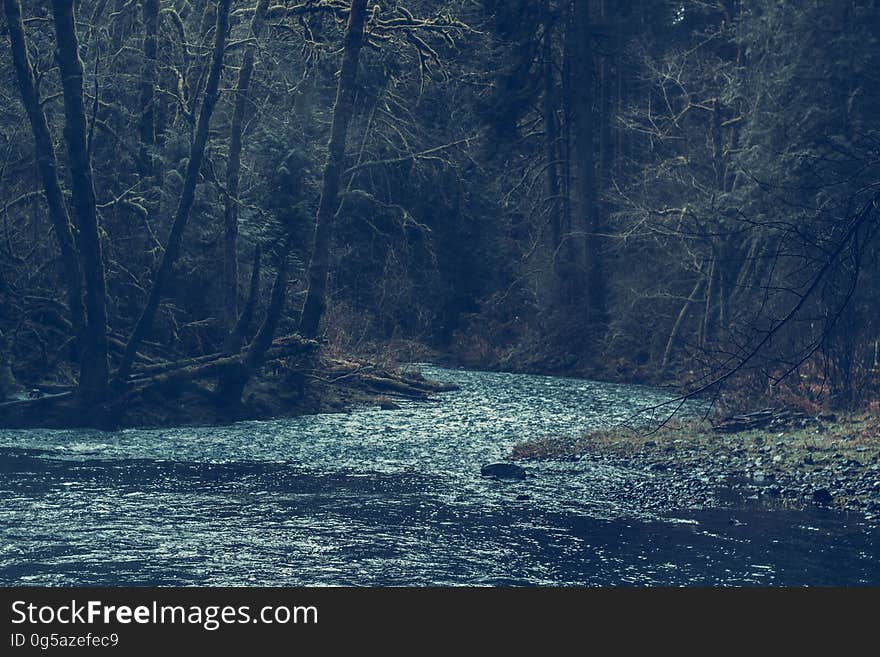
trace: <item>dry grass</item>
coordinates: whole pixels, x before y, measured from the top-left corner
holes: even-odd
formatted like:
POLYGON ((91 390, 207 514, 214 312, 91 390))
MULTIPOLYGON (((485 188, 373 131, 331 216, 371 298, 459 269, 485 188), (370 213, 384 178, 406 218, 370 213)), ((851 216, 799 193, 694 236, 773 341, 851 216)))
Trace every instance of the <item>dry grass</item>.
POLYGON ((588 454, 602 454, 622 457, 645 456, 692 464, 702 459, 715 459, 727 456, 746 457, 756 466, 774 470, 807 470, 843 460, 864 465, 880 462, 880 417, 865 414, 841 418, 833 422, 811 422, 803 426, 793 426, 772 431, 755 430, 729 434, 715 433, 707 421, 684 421, 668 425, 654 432, 619 429, 596 431, 575 437, 543 437, 516 445, 510 456, 511 460, 568 458, 588 454))

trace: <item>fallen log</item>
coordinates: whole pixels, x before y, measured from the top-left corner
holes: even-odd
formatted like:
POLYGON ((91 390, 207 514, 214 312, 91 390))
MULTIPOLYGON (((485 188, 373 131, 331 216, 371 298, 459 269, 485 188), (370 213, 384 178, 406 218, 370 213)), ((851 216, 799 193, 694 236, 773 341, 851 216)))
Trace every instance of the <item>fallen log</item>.
POLYGON ((0 403, 0 426, 7 428, 28 428, 34 426, 60 426, 65 418, 70 425, 70 418, 78 418, 82 416, 72 411, 76 405, 76 398, 73 391, 69 391, 27 399, 16 400, 0 403))
POLYGON ((398 380, 379 376, 364 374, 355 375, 356 380, 372 390, 390 394, 394 394, 416 398, 425 398, 431 391, 423 387, 417 386, 403 380, 398 380))
POLYGON ((74 394, 72 390, 67 392, 55 393, 32 398, 7 401, 0 403, 0 412, 18 412, 18 411, 35 409, 73 398, 74 394))
MULTIPOLYGON (((222 352, 216 352, 211 354, 174 361, 138 367, 129 382, 134 383, 176 370, 194 367, 214 362, 226 358, 238 358, 242 356, 241 352, 234 354, 230 354, 222 352)), ((306 341, 298 335, 294 334, 275 339, 270 350, 270 354, 277 350, 298 345, 312 344, 313 341, 306 341)))
POLYGON ((324 376, 312 376, 327 383, 347 385, 353 387, 362 387, 380 393, 423 399, 429 394, 458 390, 460 386, 428 380, 418 374, 406 374, 394 371, 372 364, 333 358, 322 362, 324 376))
MULTIPOLYGON (((129 381, 133 388, 141 391, 149 387, 158 387, 204 378, 214 377, 242 366, 243 353, 232 356, 220 356, 210 361, 187 365, 147 377, 129 381)), ((308 353, 317 347, 318 343, 311 340, 306 340, 294 335, 278 340, 266 353, 266 357, 264 363, 295 355, 308 353)))
POLYGON ((133 370, 130 381, 133 382, 143 378, 147 378, 173 370, 192 366, 210 362, 229 355, 218 352, 209 354, 175 361, 168 361, 147 366, 143 366, 133 370))

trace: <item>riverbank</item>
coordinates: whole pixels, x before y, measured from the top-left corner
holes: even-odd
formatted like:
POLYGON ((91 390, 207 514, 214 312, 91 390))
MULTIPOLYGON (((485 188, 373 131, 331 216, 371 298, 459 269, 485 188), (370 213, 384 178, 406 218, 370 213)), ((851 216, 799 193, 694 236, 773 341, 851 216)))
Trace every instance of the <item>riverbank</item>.
POLYGON ((591 432, 580 436, 539 438, 516 445, 508 458, 514 460, 577 459, 592 456, 623 460, 634 466, 648 470, 695 478, 707 483, 728 485, 750 497, 756 497, 769 503, 798 508, 814 505, 861 513, 871 522, 880 524, 880 417, 866 414, 839 418, 832 416, 802 419, 774 428, 720 433, 708 421, 683 421, 671 423, 653 432, 620 429, 591 432))
POLYGON ((136 381, 102 403, 83 405, 75 396, 71 387, 46 384, 34 386, 17 399, 0 404, 0 428, 66 428, 93 427, 105 429, 177 427, 219 425, 244 420, 260 420, 347 411, 357 406, 374 406, 386 411, 398 408, 396 400, 428 400, 436 393, 456 390, 456 386, 426 379, 420 372, 387 364, 320 353, 314 360, 274 360, 248 383, 238 404, 225 403, 217 397, 215 382, 208 376, 197 378, 157 376, 143 384, 136 381))

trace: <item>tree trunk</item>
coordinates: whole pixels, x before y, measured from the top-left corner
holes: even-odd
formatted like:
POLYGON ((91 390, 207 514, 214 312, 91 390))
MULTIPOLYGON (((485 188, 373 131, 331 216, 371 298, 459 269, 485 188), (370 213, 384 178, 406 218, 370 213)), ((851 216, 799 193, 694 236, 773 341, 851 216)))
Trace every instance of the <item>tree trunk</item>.
MULTIPOLYGON (((158 376, 182 369, 190 369, 219 361, 228 361, 230 357, 240 358, 241 352, 228 353, 224 352, 215 352, 215 353, 174 361, 169 361, 138 366, 133 372, 129 381, 130 385, 135 386, 142 382, 151 380, 158 376)), ((301 346, 305 344, 314 345, 313 341, 306 341, 297 334, 293 334, 275 339, 267 353, 267 358, 274 354, 283 352, 292 344, 301 346)))
POLYGON ((720 193, 725 191, 726 166, 723 146, 722 125, 722 108, 718 98, 713 101, 712 118, 712 129, 713 165, 715 176, 715 184, 716 188, 720 193))
POLYGON ((706 286, 706 296, 704 309, 699 338, 700 347, 704 348, 710 340, 712 332, 711 319, 711 310, 713 306, 714 292, 716 284, 716 261, 713 257, 710 266, 706 286))
POLYGON ((141 84, 141 92, 139 125, 141 170, 143 175, 151 175, 154 169, 152 152, 156 139, 155 100, 155 91, 158 80, 158 68, 157 64, 160 0, 144 0, 143 4, 144 38, 144 60, 141 84))
POLYGON ((678 314, 667 341, 662 358, 660 369, 662 371, 666 369, 673 349, 688 312, 691 306, 696 299, 698 294, 704 283, 704 278, 700 277, 695 284, 689 296, 682 306, 678 314))
POLYGON ((338 200, 348 127, 354 109, 355 87, 359 55, 363 42, 367 0, 352 0, 332 121, 331 135, 323 178, 321 197, 317 214, 312 256, 307 273, 308 288, 299 325, 300 333, 307 338, 316 337, 325 305, 325 297, 328 274, 333 221, 338 207, 338 200))
POLYGON ((83 92, 83 65, 79 57, 73 5, 73 0, 53 0, 52 4, 56 35, 57 50, 56 55, 61 75, 65 115, 65 136, 70 164, 73 212, 78 231, 80 258, 85 280, 86 312, 87 322, 79 390, 81 397, 91 400, 101 398, 106 390, 108 376, 108 358, 105 272, 98 227, 96 200, 87 142, 87 128, 83 92))
MULTIPOLYGON (((186 69, 184 75, 186 94, 185 105, 190 116, 195 116, 198 98, 204 82, 205 72, 207 65, 204 57, 197 57, 185 59, 189 65, 186 69)), ((219 17, 217 4, 215 0, 201 2, 201 7, 195 10, 203 12, 198 30, 198 44, 205 44, 212 26, 216 26, 219 17)))
MULTIPOLYGON (((237 248, 238 226, 238 200, 244 120, 247 109, 249 88, 254 66, 256 44, 250 44, 245 50, 235 89, 235 101, 226 174, 226 193, 224 213, 224 265, 223 270, 224 318, 228 332, 234 330, 238 313, 238 271, 237 248)), ((255 39, 261 34, 270 0, 258 0, 250 26, 251 38, 255 39)))
POLYGON ((124 382, 128 376, 138 348, 150 330, 165 287, 171 278, 172 270, 180 249, 184 232, 195 197, 196 188, 207 142, 210 119, 217 101, 228 28, 228 20, 231 0, 221 0, 217 13, 216 31, 210 72, 186 171, 183 187, 160 265, 157 271, 145 306, 132 333, 115 376, 117 382, 124 382))
MULTIPOLYGON (((739 246, 728 236, 722 235, 717 239, 718 263, 717 311, 718 319, 717 326, 719 330, 726 330, 731 322, 730 301, 736 291, 735 285, 740 276, 742 269, 747 262, 739 252, 739 246)), ((713 163, 716 187, 720 196, 731 191, 732 178, 728 175, 728 155, 724 149, 723 118, 724 109, 719 100, 715 99, 713 103, 712 122, 713 163)), ((736 139, 736 128, 734 124, 731 137, 731 146, 735 149, 736 139)))
POLYGON ((576 37, 573 17, 570 11, 566 16, 566 22, 563 37, 563 46, 561 80, 562 124, 561 139, 558 140, 557 157, 562 162, 561 173, 561 187, 562 199, 560 226, 560 240, 554 255, 554 265, 557 281, 557 295, 559 304, 564 307, 570 307, 577 302, 583 291, 582 279, 584 255, 582 240, 575 236, 573 229, 573 189, 572 144, 573 140, 572 119, 574 113, 573 92, 575 51, 573 44, 576 37))
MULTIPOLYGON (((600 103, 598 116, 599 128, 599 172, 597 188, 597 202, 599 209, 598 225, 603 226, 607 225, 611 209, 606 201, 600 198, 611 186, 613 164, 616 158, 615 143, 612 132, 612 120, 613 108, 612 101, 617 55, 613 52, 602 55, 599 68, 599 85, 600 103)), ((616 31, 616 22, 614 18, 614 4, 609 11, 607 0, 601 0, 600 5, 602 30, 606 35, 606 39, 616 31)), ((616 47, 617 39, 612 40, 616 47)))
POLYGON ((549 26, 544 34, 543 55, 543 80, 544 84, 543 103, 543 117, 545 128, 545 151, 547 160, 546 179, 551 232, 551 245, 552 253, 556 254, 560 246, 562 231, 560 205, 560 188, 557 161, 557 152, 559 136, 556 113, 557 107, 557 95, 554 72, 553 41, 553 32, 549 26))
POLYGON ((71 323, 77 342, 77 350, 81 356, 86 323, 82 295, 82 274, 70 220, 59 180, 56 155, 48 123, 39 98, 33 70, 30 63, 22 20, 19 0, 3 0, 9 34, 13 61, 23 105, 27 114, 34 137, 37 165, 46 197, 50 218, 59 248, 67 289, 67 300, 71 323))
POLYGON ((574 139, 578 188, 583 229, 585 234, 586 280, 586 302, 587 320, 592 324, 603 324, 605 320, 605 287, 600 236, 600 215, 595 154, 596 126, 593 108, 593 99, 596 89, 590 8, 590 3, 585 0, 574 3, 574 54, 573 83, 574 139))
POLYGON ((257 370, 262 366, 266 354, 273 341, 275 332, 283 310, 289 275, 289 254, 293 238, 288 235, 283 246, 265 318, 255 337, 238 366, 225 371, 218 384, 217 395, 218 401, 226 405, 236 405, 240 403, 244 387, 257 370))
POLYGON ((248 299, 233 329, 228 335, 224 349, 229 353, 237 353, 243 345, 247 333, 251 325, 259 295, 261 266, 261 249, 258 244, 255 249, 248 299))

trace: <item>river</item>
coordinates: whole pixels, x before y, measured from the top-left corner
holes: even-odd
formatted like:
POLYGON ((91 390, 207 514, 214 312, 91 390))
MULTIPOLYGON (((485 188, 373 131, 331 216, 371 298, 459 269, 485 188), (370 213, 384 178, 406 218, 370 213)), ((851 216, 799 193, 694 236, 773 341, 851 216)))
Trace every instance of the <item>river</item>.
POLYGON ((437 395, 434 402, 404 402, 396 412, 366 406, 347 413, 239 423, 227 426, 120 430, 0 430, 0 583, 8 585, 79 586, 85 585, 222 586, 402 585, 679 586, 880 585, 879 532, 856 517, 821 509, 802 511, 767 508, 753 501, 732 499, 714 485, 690 499, 681 499, 675 475, 643 470, 599 459, 530 463, 525 481, 505 482, 480 477, 480 464, 502 459, 517 441, 544 435, 572 434, 628 418, 637 408, 666 399, 659 389, 556 377, 454 370, 425 366, 426 376, 460 385, 459 391, 437 395))

